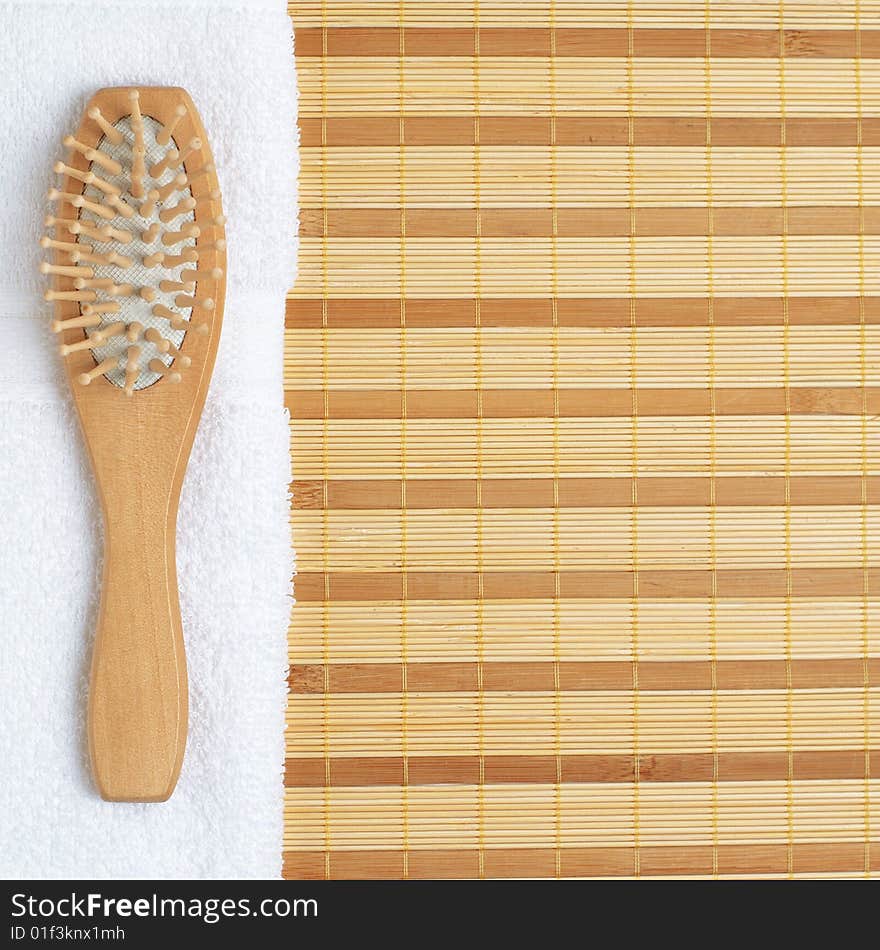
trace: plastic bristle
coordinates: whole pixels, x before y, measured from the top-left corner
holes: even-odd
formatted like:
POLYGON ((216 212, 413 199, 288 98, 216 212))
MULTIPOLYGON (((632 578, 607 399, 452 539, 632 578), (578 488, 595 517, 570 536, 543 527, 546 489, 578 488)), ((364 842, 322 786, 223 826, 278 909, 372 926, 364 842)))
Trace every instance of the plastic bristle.
POLYGON ((105 204, 122 216, 127 219, 133 218, 138 213, 119 196, 110 195, 105 200, 105 204))
POLYGON ((196 206, 196 201, 193 197, 188 197, 183 199, 177 204, 161 211, 158 216, 162 222, 167 224, 179 217, 192 211, 196 206))
MULTIPOLYGON (((71 259, 77 261, 84 261, 97 264, 104 266, 118 266, 124 268, 130 267, 132 262, 130 258, 123 257, 115 253, 105 254, 94 253, 90 251, 82 252, 71 252, 71 259)), ((88 245, 83 245, 83 247, 88 247, 88 245)))
POLYGON ((70 166, 66 165, 63 162, 59 161, 53 165, 53 170, 56 174, 68 176, 86 184, 90 184, 94 182, 96 176, 91 171, 87 172, 82 172, 70 166))
POLYGON ((55 301, 64 300, 69 301, 90 302, 96 300, 96 293, 90 290, 78 291, 58 291, 48 290, 44 292, 44 299, 47 301, 55 301))
POLYGON ((55 275, 71 277, 94 277, 94 270, 88 267, 54 265, 46 262, 42 262, 39 266, 40 273, 47 275, 55 275))
POLYGON ((179 291, 188 292, 192 292, 195 288, 195 284, 191 282, 163 280, 158 284, 161 291, 170 293, 179 291))
POLYGON ((63 143, 65 146, 81 153, 88 161, 97 163, 112 175, 119 175, 122 171, 122 167, 119 163, 103 152, 86 145, 76 139, 72 135, 64 136, 63 143))
POLYGON ((110 182, 91 172, 92 176, 91 185, 101 191, 106 195, 113 195, 119 197, 122 193, 122 189, 110 182))
POLYGON ((175 165, 180 166, 184 164, 191 156, 198 153, 202 147, 202 142, 198 137, 194 137, 189 142, 186 149, 178 155, 175 165))
POLYGON ((136 321, 128 325, 126 332, 126 338, 131 344, 139 340, 144 331, 143 325, 136 321))
POLYGON ((118 358, 107 358, 88 372, 80 374, 77 378, 78 382, 82 385, 89 385, 93 380, 114 370, 118 365, 118 358))
POLYGON ((198 261, 198 253, 196 249, 192 248, 186 248, 178 255, 164 255, 164 264, 166 268, 173 268, 182 264, 190 263, 194 263, 198 261))
POLYGON ((118 313, 122 310, 120 303, 113 301, 109 301, 93 304, 86 304, 81 308, 84 314, 89 315, 109 313, 118 313))
POLYGON ((125 380, 125 385, 124 389, 126 396, 132 397, 136 383, 141 371, 139 363, 141 355, 141 349, 135 345, 128 348, 126 355, 125 380))
POLYGON ((68 230, 74 234, 83 234, 102 243, 106 242, 106 238, 102 229, 96 228, 82 221, 73 221, 67 223, 68 230))
POLYGON ((180 319, 181 315, 161 304, 155 304, 152 308, 153 315, 172 321, 180 319))
POLYGON ((88 152, 92 150, 91 147, 80 142, 71 135, 66 135, 62 141, 64 146, 80 153, 86 156, 88 152))
POLYGON ((186 108, 183 104, 179 104, 175 109, 174 117, 160 130, 156 136, 156 142, 161 145, 167 145, 171 139, 171 137, 180 120, 186 113, 186 108))
POLYGON ((154 213, 157 207, 157 203, 160 199, 160 193, 158 189, 153 189, 148 192, 146 201, 142 203, 139 209, 140 215, 145 218, 151 217, 154 213))
POLYGON ((210 269, 184 269, 181 273, 181 279, 187 281, 212 280, 218 280, 222 278, 223 274, 223 270, 219 267, 215 267, 210 269))
POLYGON ((112 296, 121 296, 125 297, 130 296, 134 293, 134 287, 130 284, 114 284, 103 291, 112 296))
POLYGON ((89 200, 82 195, 63 192, 53 188, 48 193, 48 197, 50 201, 61 201, 69 204, 78 209, 86 210, 106 220, 110 220, 116 216, 115 212, 104 205, 93 202, 89 200))
POLYGON ((145 163, 145 150, 143 146, 134 145, 132 152, 133 156, 131 175, 131 193, 134 198, 139 199, 143 198, 145 191, 144 184, 144 180, 146 172, 145 163))
POLYGON ((175 305, 182 308, 199 308, 208 311, 212 311, 215 307, 215 301, 211 298, 200 299, 190 296, 181 294, 175 297, 175 305))
POLYGON ((154 223, 143 231, 141 237, 142 242, 146 244, 152 244, 159 236, 161 229, 159 223, 154 223))
POLYGON ((90 245, 73 242, 66 242, 54 240, 44 235, 39 242, 40 247, 46 249, 53 248, 68 253, 75 252, 88 251, 92 250, 90 245))
POLYGON ((96 345, 100 345, 110 338, 123 334, 126 328, 126 324, 121 321, 103 328, 93 334, 92 339, 96 345))
POLYGON ((91 337, 87 337, 70 344, 63 344, 58 347, 59 354, 62 356, 67 356, 73 353, 92 348, 99 344, 98 335, 97 333, 91 337))
POLYGON ((72 260, 79 261, 81 260, 99 264, 105 266, 116 266, 122 269, 126 269, 132 266, 132 259, 114 252, 104 255, 100 254, 71 252, 71 256, 72 260))
POLYGON ((191 238, 198 238, 200 234, 200 230, 196 224, 188 224, 181 228, 181 230, 176 232, 167 232, 162 235, 162 243, 167 246, 172 246, 191 238))
POLYGON ((179 372, 173 371, 160 359, 154 358, 148 364, 151 371, 173 383, 178 383, 182 380, 179 372))
POLYGON ((140 94, 138 90, 131 90, 129 93, 129 98, 131 109, 131 124, 136 133, 138 128, 142 128, 142 116, 139 104, 139 98, 140 94))
POLYGON ((175 167, 180 156, 179 151, 175 148, 171 148, 166 154, 163 159, 151 166, 150 171, 151 178, 159 179, 166 169, 175 167))
POLYGON ((174 365, 184 369, 188 368, 191 365, 192 361, 190 357, 182 354, 179 348, 169 341, 169 345, 168 354, 174 357, 174 365))
POLYGON ((161 265, 168 266, 167 262, 166 262, 164 253, 160 252, 156 252, 143 258, 143 265, 147 268, 153 268, 161 265))
POLYGON ((133 236, 131 232, 125 231, 108 225, 100 228, 100 233, 104 236, 105 240, 115 240, 124 244, 130 244, 133 240, 133 236))
POLYGON ((89 328, 97 326, 101 324, 103 318, 98 314, 84 314, 84 315, 63 320, 53 320, 51 324, 52 333, 58 333, 70 329, 89 328))
POLYGON ((101 166, 106 171, 113 175, 119 175, 123 172, 121 164, 99 149, 88 149, 85 153, 86 159, 101 166))
POLYGON ((176 175, 171 181, 157 189, 159 200, 164 201, 179 191, 183 190, 187 186, 188 182, 186 174, 182 172, 176 175))
POLYGON ((132 150, 131 191, 133 197, 140 199, 144 196, 145 154, 143 121, 139 104, 139 94, 138 90, 132 90, 129 95, 131 107, 131 125, 134 135, 134 142, 132 150))
POLYGON ((122 144, 124 137, 121 132, 117 129, 104 117, 99 108, 96 106, 89 109, 87 114, 92 120, 96 122, 101 129, 103 133, 114 145, 122 144))
POLYGON ((167 340, 156 328, 148 328, 144 334, 144 338, 155 346, 158 352, 163 353, 167 353, 171 346, 171 341, 167 340))
POLYGON ((114 287, 114 282, 109 278, 95 278, 91 279, 81 278, 74 279, 74 287, 77 289, 107 289, 114 287))
POLYGON ((106 194, 121 195, 121 189, 113 183, 109 182, 92 172, 82 172, 70 166, 66 165, 58 160, 52 168, 58 174, 68 176, 86 184, 91 185, 106 194))

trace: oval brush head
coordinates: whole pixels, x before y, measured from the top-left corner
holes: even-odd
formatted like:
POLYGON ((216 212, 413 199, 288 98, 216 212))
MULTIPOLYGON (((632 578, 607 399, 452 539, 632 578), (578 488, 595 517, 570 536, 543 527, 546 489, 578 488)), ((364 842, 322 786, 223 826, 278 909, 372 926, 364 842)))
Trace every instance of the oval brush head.
POLYGON ((100 612, 93 656, 88 728, 93 771, 102 797, 114 801, 162 802, 172 793, 181 767, 187 732, 187 678, 175 567, 176 519, 180 489, 213 368, 225 300, 225 234, 220 192, 205 130, 190 97, 181 88, 107 88, 94 95, 75 134, 63 139, 68 153, 52 167, 59 178, 48 194, 55 206, 45 223, 50 232, 39 243, 52 255, 39 266, 51 284, 44 297, 53 303, 53 322, 98 485, 104 520, 105 551, 100 612))
POLYGON ((45 299, 77 305, 75 313, 53 322, 53 330, 65 339, 59 350, 65 356, 89 349, 96 366, 83 368, 74 375, 78 385, 90 385, 99 375, 130 397, 162 380, 181 382, 186 335, 192 330, 204 335, 224 270, 217 261, 225 249, 219 191, 214 165, 205 154, 202 137, 192 133, 186 103, 174 103, 162 122, 142 110, 140 90, 127 90, 128 114, 107 116, 99 105, 90 106, 86 116, 94 128, 94 144, 67 135, 68 156, 53 167, 67 184, 49 191, 49 198, 60 206, 46 221, 55 233, 40 244, 55 251, 55 263, 44 263, 40 270, 55 279, 45 299), (129 331, 133 326, 156 331, 148 339, 129 331), (106 334, 108 326, 123 323, 125 334, 106 334), (69 342, 67 330, 83 333, 86 339, 69 342), (180 269, 186 265, 195 276, 181 280, 180 269), (81 320, 101 315, 101 321, 81 320))

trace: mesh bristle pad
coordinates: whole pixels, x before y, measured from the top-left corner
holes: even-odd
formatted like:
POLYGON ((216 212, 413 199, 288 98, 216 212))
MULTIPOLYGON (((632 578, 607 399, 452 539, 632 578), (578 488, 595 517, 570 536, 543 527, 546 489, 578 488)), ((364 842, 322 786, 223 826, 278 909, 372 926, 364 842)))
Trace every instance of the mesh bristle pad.
MULTIPOLYGON (((165 202, 159 202, 151 216, 127 219, 120 215, 109 221, 85 222, 100 227, 106 224, 134 234, 134 240, 127 245, 113 239, 102 242, 80 235, 81 242, 92 244, 99 253, 116 252, 134 260, 134 266, 124 270, 116 266, 92 265, 96 277, 113 279, 117 283, 131 283, 135 289, 148 286, 156 292, 156 299, 149 303, 138 296, 112 297, 98 289, 98 302, 115 301, 120 303, 121 312, 103 314, 103 324, 88 330, 90 336, 107 326, 123 321, 127 324, 138 322, 146 329, 154 327, 176 347, 180 347, 187 331, 172 329, 168 320, 154 315, 152 309, 157 304, 162 304, 179 313, 187 321, 191 315, 191 308, 180 308, 175 305, 176 292, 165 293, 158 288, 161 280, 178 280, 181 268, 195 266, 185 264, 172 268, 159 267, 145 268, 141 262, 144 257, 164 248, 159 239, 149 246, 140 239, 141 232, 158 221, 163 205, 176 205, 192 195, 188 186, 173 192, 165 202)), ((96 163, 92 163, 91 171, 121 188, 124 197, 129 191, 134 134, 129 115, 114 123, 125 139, 115 146, 105 135, 97 147, 122 165, 122 174, 112 175, 96 163)), ((117 335, 91 350, 97 364, 110 357, 120 358, 120 365, 105 376, 110 382, 120 387, 125 385, 125 365, 121 358, 129 346, 124 335, 117 335)), ((166 147, 156 143, 156 136, 163 126, 145 114, 143 119, 145 162, 147 168, 162 160, 175 143, 173 139, 166 147)), ((141 338, 137 345, 141 348, 141 372, 135 385, 136 390, 145 389, 161 377, 147 367, 151 359, 158 358, 168 366, 172 356, 159 352, 153 343, 141 338)), ((167 169, 150 187, 160 187, 171 181, 181 169, 167 169)), ((177 230, 194 221, 194 213, 190 211, 174 220, 173 229, 177 230)), ((101 202, 105 195, 92 184, 83 192, 90 201, 101 202)), ((170 250, 177 256, 186 248, 195 248, 195 238, 187 238, 170 250)), ((132 208, 139 207, 129 198, 132 208)))

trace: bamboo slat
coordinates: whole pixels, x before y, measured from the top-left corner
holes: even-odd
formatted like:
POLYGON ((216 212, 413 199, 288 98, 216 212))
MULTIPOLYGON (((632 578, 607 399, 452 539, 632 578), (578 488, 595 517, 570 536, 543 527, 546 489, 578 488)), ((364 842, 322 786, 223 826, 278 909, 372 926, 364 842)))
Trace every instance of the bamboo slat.
POLYGON ((880 0, 608 0, 445 0, 293 0, 300 90, 302 164, 299 277, 287 301, 284 377, 294 471, 292 525, 298 552, 297 603, 291 622, 284 865, 287 878, 578 877, 850 878, 880 876, 880 178, 880 0))
MULTIPOLYGON (((569 27, 581 28, 598 26, 625 29, 629 16, 633 27, 691 29, 705 27, 705 0, 636 0, 628 7, 625 0, 584 3, 578 0, 517 0, 514 21, 510 0, 483 0, 477 5, 471 0, 448 0, 444 3, 421 0, 376 0, 366 3, 361 0, 292 0, 288 7, 298 26, 315 28, 418 27, 431 30, 425 40, 436 45, 438 28, 457 28, 470 34, 485 28, 537 28, 547 30, 569 27)), ((781 23, 779 0, 713 0, 710 27, 729 29, 853 29, 855 16, 859 12, 864 30, 880 29, 880 5, 874 0, 788 0, 781 23)))

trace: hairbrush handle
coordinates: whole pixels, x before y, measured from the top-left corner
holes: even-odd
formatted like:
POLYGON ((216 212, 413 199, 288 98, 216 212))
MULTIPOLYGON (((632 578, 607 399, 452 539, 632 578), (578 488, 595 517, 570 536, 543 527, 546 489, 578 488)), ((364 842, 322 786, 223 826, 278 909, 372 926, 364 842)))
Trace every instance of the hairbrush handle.
POLYGON ((173 792, 181 766, 187 734, 187 675, 175 569, 175 531, 177 499, 147 474, 142 481, 130 480, 126 491, 103 491, 105 519, 105 552, 101 603, 93 657, 89 712, 89 745, 95 779, 103 798, 112 801, 165 801, 173 792))
POLYGON ((50 280, 44 297, 53 303, 53 322, 99 493, 104 521, 105 557, 88 714, 89 744, 95 780, 103 798, 113 801, 163 802, 172 794, 181 768, 187 732, 187 675, 175 569, 176 514, 183 480, 210 381, 222 326, 226 281, 226 246, 221 193, 207 135, 192 99, 182 88, 106 87, 93 95, 75 133, 63 140, 68 152, 53 168, 60 179, 50 193, 57 205, 45 224, 54 231, 39 241, 52 255, 39 268, 50 280))

